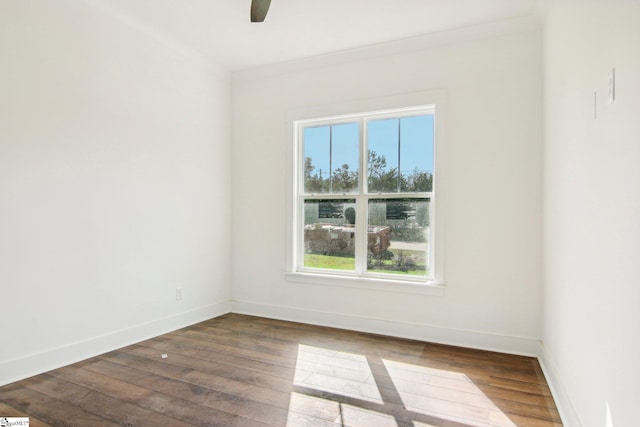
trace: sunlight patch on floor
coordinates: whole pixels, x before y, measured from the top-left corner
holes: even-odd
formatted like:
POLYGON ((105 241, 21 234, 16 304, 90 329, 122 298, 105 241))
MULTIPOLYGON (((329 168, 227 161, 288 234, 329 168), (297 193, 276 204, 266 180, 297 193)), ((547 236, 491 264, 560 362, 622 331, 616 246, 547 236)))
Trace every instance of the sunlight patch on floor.
POLYGON ((317 421, 321 420, 343 426, 363 426, 398 427, 398 420, 412 420, 414 427, 430 427, 444 421, 458 423, 467 426, 516 427, 515 423, 495 405, 469 377, 463 373, 373 357, 368 359, 365 355, 300 344, 298 348, 294 378, 295 391, 291 393, 287 426, 306 424, 306 417, 311 417, 317 421))
MULTIPOLYGON (((383 362, 391 380, 406 409, 418 413, 438 417, 439 419, 460 422, 467 422, 472 421, 481 425, 488 425, 504 427, 517 427, 512 421, 465 374, 457 372, 426 367, 383 359, 383 362), (448 414, 456 414, 454 417, 448 414)), ((422 427, 419 423, 415 426, 422 427)))
POLYGON ((335 422, 341 425, 348 426, 365 426, 388 427, 399 427, 394 417, 391 415, 369 410, 346 404, 341 404, 341 417, 335 420, 335 422))
POLYGON ((302 393, 292 392, 290 397, 289 408, 287 419, 287 427, 296 427, 301 425, 301 417, 308 416, 313 418, 330 422, 340 418, 340 403, 322 398, 307 395, 302 393))
POLYGON ((376 403, 383 403, 379 390, 373 379, 372 373, 365 356, 304 345, 299 345, 297 362, 294 378, 294 384, 300 386, 327 392, 338 395, 376 403))

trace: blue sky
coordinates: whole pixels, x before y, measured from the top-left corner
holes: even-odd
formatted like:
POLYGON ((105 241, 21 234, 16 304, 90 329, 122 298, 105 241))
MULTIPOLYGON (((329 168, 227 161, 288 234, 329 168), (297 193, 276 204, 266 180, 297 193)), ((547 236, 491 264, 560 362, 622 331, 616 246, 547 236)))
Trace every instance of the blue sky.
MULTIPOLYGON (((388 168, 398 167, 398 120, 400 120, 400 151, 401 170, 405 173, 409 173, 416 168, 420 170, 433 172, 433 137, 434 120, 432 115, 425 115, 396 119, 372 120, 368 122, 368 138, 369 148, 386 157, 388 168)), ((358 122, 337 125, 333 125, 332 151, 332 157, 331 168, 334 170, 344 164, 348 164, 351 170, 356 170, 358 166, 358 122)), ((306 128, 304 132, 304 157, 311 157, 315 169, 312 174, 319 174, 321 169, 323 178, 328 178, 328 174, 330 162, 329 153, 330 130, 329 126, 306 128)))

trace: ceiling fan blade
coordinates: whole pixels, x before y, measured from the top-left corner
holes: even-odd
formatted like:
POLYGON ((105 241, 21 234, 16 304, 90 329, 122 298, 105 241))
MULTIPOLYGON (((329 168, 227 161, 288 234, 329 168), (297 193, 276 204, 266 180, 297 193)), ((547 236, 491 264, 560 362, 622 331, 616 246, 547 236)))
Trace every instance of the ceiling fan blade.
POLYGON ((271 1, 272 0, 252 0, 251 7, 251 22, 263 22, 267 14, 271 1))

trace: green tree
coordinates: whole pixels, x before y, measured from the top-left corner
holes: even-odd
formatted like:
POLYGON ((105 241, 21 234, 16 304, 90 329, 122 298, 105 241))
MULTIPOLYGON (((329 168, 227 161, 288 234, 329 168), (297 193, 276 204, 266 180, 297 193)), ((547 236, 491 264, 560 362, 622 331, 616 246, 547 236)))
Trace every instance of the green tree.
POLYGON ((311 157, 305 157, 304 166, 304 176, 305 182, 306 182, 311 179, 311 175, 314 170, 315 170, 315 166, 313 166, 311 157))
POLYGON ((333 173, 332 178, 332 188, 333 192, 351 192, 357 189, 358 183, 358 171, 351 171, 348 164, 343 164, 340 168, 336 168, 333 173))
POLYGON ((404 178, 403 176, 402 191, 413 192, 431 192, 433 183, 433 177, 431 173, 427 171, 421 171, 416 168, 404 178))
POLYGON ((303 173, 304 177, 304 188, 306 192, 315 193, 320 193, 325 192, 328 188, 328 182, 324 181, 321 176, 317 173, 313 174, 315 167, 312 162, 312 157, 305 157, 304 164, 304 169, 303 173))
MULTIPOLYGON (((368 150, 368 183, 369 191, 376 192, 397 192, 398 188, 398 173, 397 168, 387 168, 387 162, 385 156, 377 154, 374 150, 368 150)), ((401 185, 404 178, 400 175, 401 185)))
POLYGON ((380 176, 385 170, 387 166, 386 159, 384 155, 378 155, 374 150, 368 150, 368 170, 369 176, 380 176))

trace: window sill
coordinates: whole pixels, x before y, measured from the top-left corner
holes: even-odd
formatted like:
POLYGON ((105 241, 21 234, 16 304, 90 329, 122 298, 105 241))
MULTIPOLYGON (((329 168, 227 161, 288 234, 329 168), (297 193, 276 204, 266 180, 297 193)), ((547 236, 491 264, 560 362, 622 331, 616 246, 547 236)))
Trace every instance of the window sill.
POLYGON ((290 272, 285 274, 286 280, 292 282, 317 285, 333 286, 366 289, 379 291, 435 296, 444 296, 444 285, 428 281, 426 282, 420 282, 381 278, 340 276, 327 274, 321 274, 305 272, 290 272))

